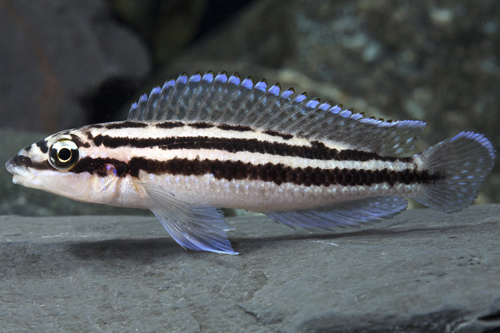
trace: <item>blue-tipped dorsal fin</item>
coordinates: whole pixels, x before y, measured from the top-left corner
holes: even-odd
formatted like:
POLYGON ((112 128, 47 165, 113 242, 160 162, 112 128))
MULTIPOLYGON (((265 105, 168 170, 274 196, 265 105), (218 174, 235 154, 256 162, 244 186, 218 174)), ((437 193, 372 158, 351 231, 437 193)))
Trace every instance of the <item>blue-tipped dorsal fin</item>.
POLYGON ((235 74, 229 76, 224 72, 215 75, 212 71, 202 74, 198 73, 190 77, 185 73, 180 75, 176 80, 167 81, 162 88, 154 88, 149 97, 142 95, 138 103, 133 104, 130 110, 128 119, 143 121, 199 121, 251 126, 264 131, 271 130, 315 140, 322 140, 342 143, 351 148, 374 152, 384 156, 398 156, 408 154, 414 147, 415 138, 420 135, 425 126, 425 122, 408 120, 389 122, 365 117, 359 113, 354 113, 350 110, 344 110, 341 106, 320 102, 316 99, 309 99, 305 93, 294 96, 293 89, 283 90, 277 85, 268 86, 265 80, 254 83, 250 77, 242 80, 235 74))

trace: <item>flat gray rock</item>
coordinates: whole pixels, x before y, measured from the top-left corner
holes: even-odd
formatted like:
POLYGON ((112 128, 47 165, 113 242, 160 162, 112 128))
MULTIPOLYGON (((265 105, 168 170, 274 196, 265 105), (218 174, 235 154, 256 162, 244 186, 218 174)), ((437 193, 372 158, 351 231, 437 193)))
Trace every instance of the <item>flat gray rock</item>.
POLYGON ((236 229, 228 234, 239 256, 185 251, 170 238, 154 218, 127 216, 84 216, 35 218, 12 216, 0 216, 0 331, 161 331, 189 332, 226 330, 235 332, 244 331, 308 332, 327 331, 347 332, 398 331, 434 331, 483 332, 500 328, 500 251, 498 244, 500 225, 500 204, 475 206, 455 214, 444 214, 431 210, 411 210, 379 224, 328 232, 295 231, 271 222, 265 216, 230 218, 227 222, 236 229))

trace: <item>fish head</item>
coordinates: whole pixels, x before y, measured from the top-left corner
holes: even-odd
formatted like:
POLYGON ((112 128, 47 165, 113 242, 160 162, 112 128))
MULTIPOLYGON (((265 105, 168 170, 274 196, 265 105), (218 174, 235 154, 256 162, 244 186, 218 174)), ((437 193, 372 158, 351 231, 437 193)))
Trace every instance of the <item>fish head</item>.
POLYGON ((20 150, 17 155, 8 160, 5 165, 6 169, 13 175, 13 183, 21 185, 26 187, 38 189, 79 201, 88 202, 96 202, 92 198, 96 196, 94 192, 96 187, 93 181, 94 175, 86 172, 75 172, 78 164, 87 153, 86 149, 89 145, 78 136, 74 130, 67 130, 49 136, 20 150))

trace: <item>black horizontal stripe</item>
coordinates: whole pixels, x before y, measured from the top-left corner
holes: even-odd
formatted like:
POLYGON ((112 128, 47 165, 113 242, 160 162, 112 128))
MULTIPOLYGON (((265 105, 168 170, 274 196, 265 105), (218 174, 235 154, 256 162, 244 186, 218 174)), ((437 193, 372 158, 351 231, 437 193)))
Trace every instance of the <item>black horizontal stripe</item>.
POLYGON ((221 124, 216 127, 223 130, 232 131, 237 131, 241 132, 250 131, 255 131, 249 126, 237 125, 225 124, 221 124))
MULTIPOLYGON (((206 122, 186 122, 186 123, 179 121, 166 121, 162 122, 153 124, 156 128, 168 129, 186 126, 189 126, 193 128, 199 128, 199 129, 216 127, 222 130, 231 131, 237 131, 241 132, 250 131, 256 131, 249 126, 242 125, 222 124, 214 124, 206 122)), ((149 123, 143 122, 126 121, 117 123, 101 124, 89 125, 88 128, 102 128, 104 127, 108 129, 120 129, 128 127, 133 128, 140 128, 147 127, 149 123)), ((269 135, 284 137, 294 137, 290 134, 282 134, 278 132, 274 131, 267 131, 269 135)))
POLYGON ((109 173, 113 173, 117 176, 122 176, 129 171, 128 164, 122 161, 116 159, 106 158, 94 158, 87 157, 80 159, 77 163, 70 171, 75 173, 79 173, 88 172, 92 174, 96 174, 103 177, 109 174, 109 173))
POLYGON ((191 128, 202 129, 210 128, 214 127, 214 124, 212 124, 205 122, 196 122, 194 123, 188 123, 188 126, 193 127, 191 128))
POLYGON ((52 169, 52 170, 55 168, 52 168, 48 161, 40 162, 33 162, 29 157, 22 155, 17 155, 13 157, 11 161, 14 165, 19 166, 23 166, 37 170, 43 170, 52 169))
POLYGON ((379 183, 387 183, 392 186, 399 183, 409 184, 416 183, 426 183, 440 179, 440 175, 430 175, 427 171, 417 172, 408 169, 400 172, 392 171, 387 169, 379 170, 334 169, 308 168, 294 168, 280 164, 269 163, 256 165, 239 161, 199 160, 180 159, 176 158, 163 162, 155 160, 142 158, 132 158, 129 163, 130 174, 137 177, 140 169, 148 173, 192 176, 198 176, 212 173, 216 179, 237 180, 258 180, 277 184, 290 183, 307 186, 330 186, 334 185, 349 186, 369 186, 379 183))
POLYGON ((166 121, 166 122, 157 123, 155 126, 158 128, 167 129, 175 128, 178 127, 182 127, 186 125, 182 122, 177 122, 179 121, 174 122, 170 121, 166 121))
POLYGON ((237 180, 258 180, 277 184, 290 183, 307 186, 330 186, 334 185, 347 186, 368 186, 386 183, 392 186, 399 184, 431 183, 444 178, 439 174, 430 175, 428 171, 418 171, 407 169, 403 171, 393 171, 386 169, 380 170, 332 169, 325 169, 309 167, 305 168, 294 168, 281 164, 275 164, 269 163, 256 165, 239 161, 201 160, 193 160, 176 158, 165 161, 161 161, 139 157, 133 158, 127 163, 109 158, 100 158, 94 159, 87 157, 79 161, 71 171, 76 173, 87 172, 105 176, 111 171, 118 175, 129 174, 134 177, 138 177, 140 171, 158 175, 170 175, 199 176, 209 174, 213 175, 216 179, 237 180))
POLYGON ((284 134, 276 131, 268 130, 263 132, 265 134, 267 134, 273 136, 275 136, 283 138, 284 140, 288 140, 294 137, 293 136, 292 134, 284 134))
MULTIPOLYGON (((204 122, 186 122, 186 123, 179 121, 165 121, 163 122, 154 124, 155 127, 165 129, 175 128, 179 127, 188 126, 199 129, 216 127, 219 129, 227 131, 250 132, 255 131, 252 127, 243 125, 223 124, 219 124, 204 122)), ((117 129, 129 127, 146 127, 149 125, 146 123, 128 121, 124 121, 124 122, 108 124, 96 125, 91 125, 91 127, 100 128, 104 126, 108 129, 117 129)), ((269 130, 263 133, 275 136, 284 137, 282 138, 288 139, 294 136, 290 134, 284 134, 274 131, 269 130)))
POLYGON ((148 124, 143 122, 125 121, 124 122, 110 123, 104 124, 105 128, 108 129, 120 129, 125 127, 132 128, 143 128, 148 127, 148 124))
POLYGON ((99 135, 94 138, 94 143, 98 146, 102 145, 107 148, 132 147, 137 148, 158 147, 162 149, 199 149, 220 150, 232 153, 241 152, 259 153, 266 154, 290 157, 298 157, 307 159, 330 160, 355 161, 367 161, 371 160, 388 161, 397 161, 410 162, 412 157, 402 158, 384 157, 375 153, 349 149, 345 150, 340 150, 328 148, 322 143, 318 141, 311 142, 311 146, 300 146, 274 142, 262 141, 255 139, 225 138, 203 137, 176 137, 154 138, 140 138, 112 137, 105 135, 99 135))
MULTIPOLYGON (((75 166, 70 171, 76 173, 86 172, 104 177, 112 173, 119 177, 128 174, 134 177, 138 177, 140 171, 158 175, 172 175, 197 176, 212 174, 216 179, 237 180, 257 180, 274 183, 278 185, 285 183, 308 186, 368 186, 385 183, 391 186, 399 184, 422 184, 433 183, 439 180, 445 179, 445 175, 437 174, 430 174, 427 170, 419 171, 408 169, 401 171, 394 171, 386 169, 376 170, 338 169, 340 168, 326 169, 309 167, 305 168, 294 168, 280 164, 269 163, 256 165, 239 161, 201 160, 193 160, 176 158, 166 161, 161 161, 139 157, 133 158, 127 163, 116 159, 106 158, 94 158, 86 157, 79 160, 75 166)), ((16 165, 42 170, 53 169, 47 161, 34 163, 29 157, 18 155, 13 158, 12 162, 16 165)))

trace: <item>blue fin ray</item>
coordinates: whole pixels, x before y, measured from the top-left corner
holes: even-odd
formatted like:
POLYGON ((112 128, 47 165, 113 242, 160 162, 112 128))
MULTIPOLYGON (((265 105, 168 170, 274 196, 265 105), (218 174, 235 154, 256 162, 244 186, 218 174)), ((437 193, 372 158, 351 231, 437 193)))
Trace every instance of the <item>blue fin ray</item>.
POLYGON ((221 209, 209 206, 194 206, 177 199, 174 194, 166 191, 158 185, 138 182, 146 191, 149 196, 147 200, 150 209, 177 243, 186 248, 197 251, 208 251, 217 253, 232 254, 239 254, 233 250, 230 242, 227 238, 226 232, 229 228, 224 219, 223 213, 221 209))
POLYGON ((429 148, 416 156, 421 158, 424 164, 424 168, 428 169, 431 174, 440 175, 442 178, 433 183, 423 185, 423 191, 413 199, 427 206, 445 212, 451 212, 458 211, 468 206, 477 198, 480 187, 493 168, 495 156, 495 151, 490 141, 481 134, 470 132, 462 132, 455 136, 429 148))
POLYGON ((327 103, 320 104, 317 99, 308 99, 305 93, 292 98, 293 89, 281 91, 278 85, 268 86, 264 80, 254 84, 251 78, 240 80, 236 73, 230 76, 223 72, 216 75, 209 72, 203 75, 198 73, 190 77, 185 74, 180 75, 177 80, 168 81, 161 89, 160 94, 155 90, 149 98, 154 100, 148 104, 146 96, 142 96, 137 104, 132 105, 129 114, 128 120, 158 121, 162 120, 201 121, 253 126, 262 130, 274 130, 311 139, 339 141, 355 149, 375 152, 383 156, 399 156, 407 154, 413 149, 415 140, 424 129, 426 123, 419 121, 403 121, 387 122, 380 120, 365 118, 360 114, 347 110, 343 110, 338 106, 327 103))
POLYGON ((293 228, 299 227, 306 229, 323 229, 330 230, 336 227, 353 226, 363 223, 374 222, 379 221, 385 218, 390 218, 407 208, 407 200, 403 198, 395 196, 379 196, 357 200, 340 202, 318 209, 302 211, 294 211, 276 212, 265 214, 271 219, 293 228))

